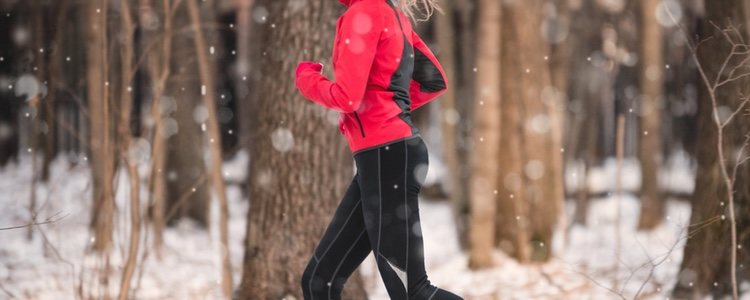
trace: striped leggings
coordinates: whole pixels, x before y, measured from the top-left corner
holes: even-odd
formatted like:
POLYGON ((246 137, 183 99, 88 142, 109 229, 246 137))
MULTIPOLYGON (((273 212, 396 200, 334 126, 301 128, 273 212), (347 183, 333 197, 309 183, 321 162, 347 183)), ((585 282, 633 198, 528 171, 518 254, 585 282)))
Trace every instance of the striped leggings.
POLYGON ((419 135, 369 149, 359 151, 354 154, 357 172, 316 248, 302 276, 301 285, 305 299, 340 299, 344 284, 370 252, 374 253, 378 269, 391 299, 446 300, 463 299, 456 295, 432 285, 428 279, 424 265, 423 246, 418 207, 418 194, 425 179, 428 166, 427 148, 419 135))

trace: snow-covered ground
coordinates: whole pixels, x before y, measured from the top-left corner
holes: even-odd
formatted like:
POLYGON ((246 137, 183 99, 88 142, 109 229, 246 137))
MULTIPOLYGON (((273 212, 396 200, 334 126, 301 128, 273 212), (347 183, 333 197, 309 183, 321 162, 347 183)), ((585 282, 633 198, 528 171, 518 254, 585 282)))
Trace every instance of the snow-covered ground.
MULTIPOLYGON (((665 299, 675 282, 684 244, 684 231, 689 221, 690 207, 686 202, 670 201, 668 207, 668 221, 652 232, 636 232, 635 227, 640 206, 636 198, 626 195, 621 198, 610 196, 592 201, 588 227, 576 226, 560 232, 553 246, 558 257, 545 264, 521 265, 500 252, 496 253, 496 267, 475 272, 466 268, 467 255, 460 250, 450 207, 446 202, 421 201, 420 206, 427 272, 433 284, 455 292, 467 299, 621 299, 610 290, 615 290, 627 299, 633 299, 640 289, 641 299, 665 299), (618 207, 622 215, 619 244, 616 224, 618 207)), ((54 162, 50 183, 37 189, 38 221, 53 216, 63 218, 53 224, 40 226, 33 231, 33 240, 27 240, 27 229, 0 230, 0 299, 75 299, 77 294, 100 299, 106 289, 113 296, 119 288, 119 275, 124 259, 128 229, 127 181, 124 172, 118 175, 117 204, 120 213, 116 215, 115 251, 109 263, 113 270, 108 282, 102 282, 97 273, 104 262, 88 250, 92 242, 92 236, 88 229, 90 200, 90 173, 85 163, 71 168, 63 159, 54 162)), ((187 220, 165 231, 165 245, 161 260, 157 259, 155 253, 140 253, 146 260, 134 278, 136 299, 219 299, 221 294, 218 281, 220 277, 219 240, 215 225, 208 234, 187 220)), ((27 223, 31 172, 29 157, 23 157, 21 163, 0 170, 0 228, 27 223)), ((247 201, 243 201, 239 186, 229 185, 228 190, 230 201, 230 252, 236 283, 241 275, 241 270, 247 201)), ((360 267, 372 299, 388 299, 371 254, 360 267)), ((666 171, 671 179, 666 185, 693 188, 690 168, 678 163, 666 171)), ((595 189, 612 183, 614 164, 609 162, 602 168, 593 170, 589 183, 595 189)), ((246 155, 241 154, 233 161, 225 163, 225 176, 239 183, 245 175, 246 155)), ((630 162, 626 167, 626 182, 633 182, 636 171, 630 162)), ((567 215, 571 215, 573 207, 568 204, 567 215)), ((218 220, 215 206, 213 220, 218 220)))
MULTIPOLYGON (((574 226, 565 237, 561 238, 554 245, 558 257, 545 264, 522 265, 500 252, 496 253, 496 267, 473 272, 467 268, 467 255, 459 250, 453 226, 445 221, 452 219, 450 207, 444 203, 422 202, 420 209, 426 252, 426 267, 431 281, 437 286, 453 291, 467 299, 622 299, 608 289, 615 289, 627 299, 632 299, 642 286, 641 299, 665 299, 674 283, 682 256, 683 238, 683 228, 688 224, 690 209, 686 203, 670 202, 668 210, 670 221, 652 232, 646 233, 634 231, 640 206, 633 197, 623 197, 621 201, 622 216, 620 254, 618 259, 615 219, 617 200, 613 197, 597 200, 591 204, 590 227, 574 226), (652 261, 659 265, 654 268, 653 278, 648 280, 652 261)), ((374 279, 374 261, 370 256, 363 271, 373 286, 372 299, 389 299, 381 281, 374 279)))
MULTIPOLYGON (((77 299, 80 294, 87 298, 101 299, 107 289, 115 297, 119 290, 121 269, 126 256, 129 228, 128 181, 125 173, 118 174, 116 229, 114 253, 109 263, 113 270, 108 282, 100 281, 97 272, 105 262, 89 251, 93 236, 88 227, 91 196, 90 171, 85 164, 70 168, 65 160, 55 160, 49 187, 40 186, 37 192, 38 221, 44 221, 50 216, 60 220, 53 224, 37 226, 31 241, 26 239, 27 229, 0 231, 0 299, 77 299)), ((144 262, 134 275, 135 299, 221 299, 219 246, 218 226, 212 226, 209 234, 191 221, 182 221, 176 226, 165 231, 163 252, 159 261, 154 252, 139 253, 144 262)), ((0 228, 28 223, 31 171, 29 157, 23 157, 21 164, 8 166, 0 171, 0 228)), ((242 200, 240 187, 231 184, 228 189, 230 220, 230 251, 235 283, 240 281, 247 202, 242 200)), ((235 160, 226 164, 224 168, 225 176, 235 182, 245 177, 247 156, 241 153, 235 160)), ((218 221, 218 210, 212 207, 212 222, 218 221)), ((153 238, 151 232, 143 231, 149 244, 153 238)), ((139 173, 146 174, 147 169, 142 168, 139 173)), ((149 199, 143 193, 141 199, 149 199)))

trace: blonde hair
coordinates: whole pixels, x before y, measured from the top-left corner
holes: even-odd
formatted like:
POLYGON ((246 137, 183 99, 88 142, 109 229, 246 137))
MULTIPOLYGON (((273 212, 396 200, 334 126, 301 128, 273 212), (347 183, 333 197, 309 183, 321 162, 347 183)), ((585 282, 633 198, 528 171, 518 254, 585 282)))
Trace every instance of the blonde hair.
POLYGON ((396 2, 399 9, 411 19, 415 21, 427 21, 433 14, 436 11, 443 13, 443 12, 437 2, 439 0, 393 0, 393 2, 396 2), (421 17, 417 18, 418 12, 421 17))

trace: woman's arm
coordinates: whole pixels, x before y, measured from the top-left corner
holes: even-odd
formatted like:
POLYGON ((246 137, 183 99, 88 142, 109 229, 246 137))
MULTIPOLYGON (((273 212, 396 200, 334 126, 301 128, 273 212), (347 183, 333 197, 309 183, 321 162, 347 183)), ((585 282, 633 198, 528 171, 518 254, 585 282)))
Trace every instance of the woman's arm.
POLYGON ((414 70, 411 83, 410 82, 411 109, 412 111, 428 103, 445 92, 447 88, 447 78, 443 69, 436 57, 419 36, 416 32, 413 32, 414 60, 414 70))
POLYGON ((303 62, 297 67, 295 84, 305 97, 327 108, 347 113, 356 111, 362 102, 383 26, 382 16, 362 5, 354 5, 348 9, 342 17, 340 25, 336 33, 338 42, 335 46, 338 58, 334 71, 336 82, 331 81, 320 73, 320 68, 316 68, 314 64, 303 62))

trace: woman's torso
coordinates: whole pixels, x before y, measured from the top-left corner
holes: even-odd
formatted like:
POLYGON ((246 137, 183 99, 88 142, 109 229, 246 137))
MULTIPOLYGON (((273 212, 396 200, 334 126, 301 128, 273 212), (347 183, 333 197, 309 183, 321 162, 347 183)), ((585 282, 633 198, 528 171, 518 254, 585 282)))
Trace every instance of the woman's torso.
MULTIPOLYGON (((354 113, 341 113, 339 117, 339 128, 349 143, 352 152, 360 151, 390 142, 420 134, 411 119, 409 88, 414 68, 414 53, 412 35, 412 27, 407 17, 388 0, 353 0, 348 11, 341 16, 337 22, 337 29, 332 60, 335 68, 338 62, 338 54, 340 47, 348 47, 349 51, 363 51, 366 46, 355 34, 341 33, 340 28, 343 18, 350 18, 354 25, 354 31, 379 30, 380 34, 374 59, 371 66, 367 86, 361 106, 354 113)), ((350 67, 368 67, 364 65, 350 67)))

